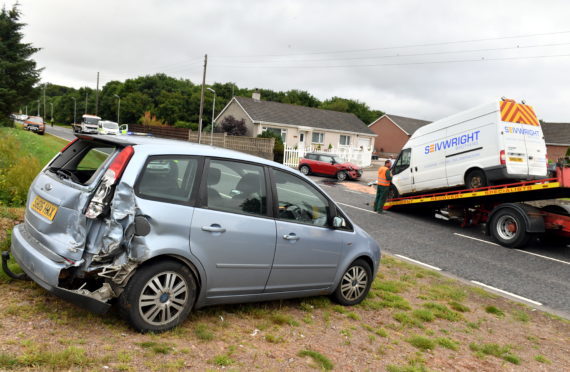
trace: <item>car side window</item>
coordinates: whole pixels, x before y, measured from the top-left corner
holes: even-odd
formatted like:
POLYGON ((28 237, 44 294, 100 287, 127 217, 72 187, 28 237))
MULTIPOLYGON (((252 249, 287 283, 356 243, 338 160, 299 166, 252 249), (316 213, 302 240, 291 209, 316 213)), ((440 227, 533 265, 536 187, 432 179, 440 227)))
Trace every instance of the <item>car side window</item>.
POLYGON ((327 226, 330 212, 329 201, 313 186, 307 182, 293 175, 283 171, 272 169, 273 177, 275 183, 277 194, 278 210, 277 219, 318 226, 327 226))
POLYGON ((162 156, 158 157, 151 157, 142 171, 141 177, 137 187, 137 195, 143 198, 169 202, 188 202, 191 195, 198 165, 198 160, 195 158, 175 156, 162 156))
POLYGON ((323 155, 318 156, 320 157, 320 161, 328 163, 331 163, 332 159, 332 157, 323 155))
POLYGON ((207 193, 205 206, 212 209, 230 212, 241 213, 256 215, 267 215, 266 187, 264 170, 262 166, 238 162, 212 159, 207 170, 207 178, 206 183, 207 193))
POLYGON ((404 149, 400 154, 393 168, 393 174, 397 174, 408 168, 410 166, 411 154, 411 149, 404 149))

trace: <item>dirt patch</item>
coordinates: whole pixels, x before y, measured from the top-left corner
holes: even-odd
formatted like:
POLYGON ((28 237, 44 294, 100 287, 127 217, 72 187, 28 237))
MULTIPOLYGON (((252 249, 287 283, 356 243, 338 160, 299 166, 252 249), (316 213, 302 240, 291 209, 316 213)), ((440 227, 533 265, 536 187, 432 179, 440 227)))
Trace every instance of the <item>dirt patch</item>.
POLYGON ((114 311, 104 316, 96 316, 48 294, 45 290, 30 282, 13 282, 0 285, 4 298, 0 303, 0 327, 4 336, 0 339, 0 369, 28 370, 105 369, 114 371, 227 369, 234 370, 295 370, 328 369, 352 371, 369 370, 407 371, 422 370, 487 371, 505 370, 560 371, 570 364, 570 324, 566 321, 488 293, 478 288, 467 286, 433 272, 386 256, 368 297, 362 304, 354 307, 340 307, 325 297, 230 306, 218 306, 195 311, 181 327, 159 335, 142 335, 132 331, 114 311))

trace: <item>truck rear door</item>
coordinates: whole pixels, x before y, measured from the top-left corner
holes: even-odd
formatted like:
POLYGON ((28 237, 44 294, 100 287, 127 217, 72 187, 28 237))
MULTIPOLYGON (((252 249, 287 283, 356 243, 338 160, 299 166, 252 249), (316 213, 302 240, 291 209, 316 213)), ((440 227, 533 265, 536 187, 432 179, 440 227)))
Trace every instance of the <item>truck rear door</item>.
POLYGON ((539 121, 534 112, 531 106, 517 103, 511 100, 505 100, 501 102, 501 123, 504 140, 504 158, 508 173, 515 175, 536 176, 546 176, 546 148, 539 121))

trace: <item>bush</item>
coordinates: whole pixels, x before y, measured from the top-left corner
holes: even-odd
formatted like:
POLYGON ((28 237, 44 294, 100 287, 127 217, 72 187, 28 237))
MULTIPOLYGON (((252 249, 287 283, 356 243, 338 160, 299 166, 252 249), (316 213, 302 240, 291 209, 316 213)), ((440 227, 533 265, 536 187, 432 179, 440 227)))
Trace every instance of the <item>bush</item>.
POLYGON ((225 132, 229 135, 238 136, 244 136, 247 132, 247 128, 245 124, 245 119, 237 120, 231 115, 224 118, 220 125, 215 128, 216 132, 225 132))
POLYGON ((283 162, 284 146, 281 136, 275 133, 267 131, 264 131, 256 137, 261 138, 275 138, 275 142, 273 151, 274 155, 274 161, 281 163, 283 162))
POLYGON ((189 129, 193 131, 197 131, 199 128, 199 124, 197 123, 193 123, 185 121, 177 121, 174 125, 174 127, 181 128, 185 128, 189 129))

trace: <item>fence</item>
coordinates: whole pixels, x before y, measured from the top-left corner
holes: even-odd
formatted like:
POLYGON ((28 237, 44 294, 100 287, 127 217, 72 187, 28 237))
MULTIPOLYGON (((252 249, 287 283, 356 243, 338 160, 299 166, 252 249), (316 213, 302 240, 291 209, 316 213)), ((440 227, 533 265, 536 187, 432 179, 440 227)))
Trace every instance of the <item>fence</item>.
MULTIPOLYGON (((266 159, 273 160, 273 151, 275 140, 274 138, 257 138, 241 136, 229 136, 225 133, 216 133, 212 134, 203 132, 201 138, 200 143, 234 150, 262 157, 266 159)), ((135 132, 150 133, 157 137, 178 139, 196 143, 198 142, 198 132, 183 128, 177 128, 165 126, 145 126, 137 124, 129 124, 129 130, 135 132)))
POLYGON ((358 165, 362 167, 367 167, 371 165, 372 151, 366 149, 342 147, 318 150, 313 147, 301 148, 297 148, 285 146, 284 153, 284 159, 283 164, 294 168, 298 167, 299 159, 305 156, 305 154, 315 151, 320 152, 327 153, 335 156, 346 162, 350 162, 358 165))

